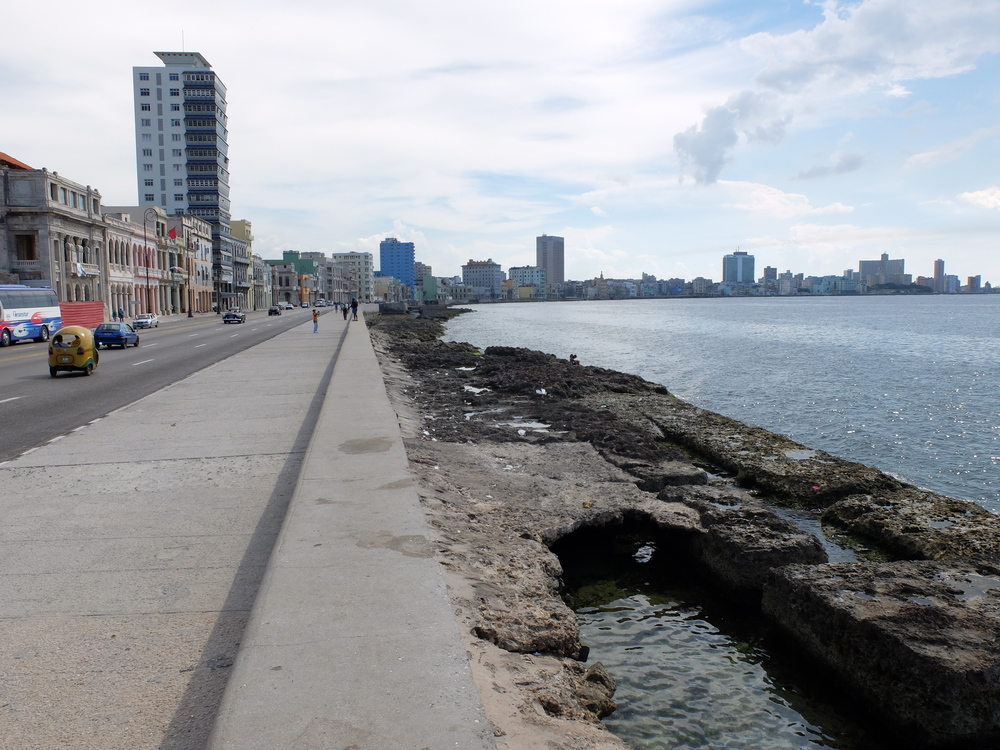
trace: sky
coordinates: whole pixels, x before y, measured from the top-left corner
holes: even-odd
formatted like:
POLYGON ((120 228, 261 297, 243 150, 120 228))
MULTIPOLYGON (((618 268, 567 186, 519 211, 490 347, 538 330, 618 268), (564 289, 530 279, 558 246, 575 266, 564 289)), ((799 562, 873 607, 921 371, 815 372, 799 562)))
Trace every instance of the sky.
POLYGON ((1000 3, 995 0, 819 0, 485 0, 363 0, 223 0, 141 5, 112 0, 96 4, 54 0, 45 4, 13 3, 3 11, 4 43, 0 48, 0 151, 99 190, 108 206, 137 204, 132 67, 160 64, 153 51, 201 52, 227 87, 233 217, 252 221, 256 253, 278 259, 284 250, 378 253, 379 240, 390 235, 416 244, 416 257, 440 276, 460 274, 463 262, 491 258, 504 267, 535 264, 535 236, 565 236, 567 278, 702 277, 721 280, 723 255, 740 249, 755 256, 758 277, 766 266, 808 275, 838 275, 882 254, 905 259, 908 274, 932 276, 934 259, 945 259, 947 273, 1000 284, 1000 3))

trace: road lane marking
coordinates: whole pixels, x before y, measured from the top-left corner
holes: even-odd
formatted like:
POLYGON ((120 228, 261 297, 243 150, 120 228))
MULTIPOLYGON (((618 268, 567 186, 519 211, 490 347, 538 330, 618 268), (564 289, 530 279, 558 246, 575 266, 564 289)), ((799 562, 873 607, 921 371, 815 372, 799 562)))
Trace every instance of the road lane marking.
POLYGON ((194 348, 198 348, 206 346, 208 344, 203 343, 203 344, 196 345, 194 348))
POLYGON ((235 334, 233 334, 229 337, 233 338, 231 337, 236 337, 240 334, 237 333, 235 334))
POLYGON ((196 337, 202 335, 198 333, 194 333, 196 334, 189 334, 189 337, 196 337))
POLYGON ((146 346, 147 350, 149 348, 157 345, 157 343, 150 343, 152 344, 147 344, 146 346))
POLYGON ((132 366, 135 366, 143 364, 154 361, 153 359, 149 359, 147 360, 142 361, 135 363, 133 363, 132 366))
POLYGON ((21 397, 12 397, 6 399, 0 400, 0 404, 20 399, 21 397))

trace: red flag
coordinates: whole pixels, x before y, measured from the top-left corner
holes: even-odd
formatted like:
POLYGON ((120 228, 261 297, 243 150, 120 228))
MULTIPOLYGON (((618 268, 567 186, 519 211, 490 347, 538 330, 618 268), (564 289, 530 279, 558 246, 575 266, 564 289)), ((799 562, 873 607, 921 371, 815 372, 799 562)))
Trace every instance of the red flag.
POLYGON ((177 235, 176 229, 175 228, 171 228, 168 233, 168 236, 172 239, 176 239, 177 235))

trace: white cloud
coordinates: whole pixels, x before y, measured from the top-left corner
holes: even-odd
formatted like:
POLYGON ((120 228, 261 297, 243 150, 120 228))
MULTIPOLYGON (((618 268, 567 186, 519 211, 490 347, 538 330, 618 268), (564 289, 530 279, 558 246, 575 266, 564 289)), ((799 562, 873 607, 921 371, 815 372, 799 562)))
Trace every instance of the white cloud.
POLYGON ((765 216, 784 219, 813 214, 849 213, 854 209, 839 202, 819 207, 812 206, 808 197, 802 194, 787 193, 771 186, 755 183, 733 182, 720 181, 720 186, 727 188, 729 193, 733 195, 733 201, 729 206, 765 216))
POLYGON ((959 198, 975 205, 987 208, 996 208, 1000 209, 1000 187, 994 186, 979 191, 965 192, 959 195, 959 198))
MULTIPOLYGON (((741 138, 754 141, 752 118, 768 137, 756 139, 771 144, 779 142, 792 119, 802 112, 817 113, 843 105, 843 100, 873 91, 892 99, 906 98, 910 93, 902 81, 951 76, 971 69, 980 55, 1000 50, 1000 3, 985 4, 974 0, 955 0, 946 4, 935 0, 864 0, 855 4, 828 0, 823 3, 824 20, 813 29, 781 34, 760 31, 741 40, 742 49, 764 62, 754 78, 754 87, 729 98, 725 104, 709 108, 701 122, 674 135, 674 149, 682 165, 691 165, 699 182, 715 182, 741 138)), ((869 115, 880 113, 879 107, 865 106, 869 115)))

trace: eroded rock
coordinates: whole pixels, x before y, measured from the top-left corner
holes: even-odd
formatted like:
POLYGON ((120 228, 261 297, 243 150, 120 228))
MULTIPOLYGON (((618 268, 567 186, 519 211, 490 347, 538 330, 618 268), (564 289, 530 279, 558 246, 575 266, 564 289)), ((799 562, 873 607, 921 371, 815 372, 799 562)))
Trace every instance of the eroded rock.
POLYGON ((902 729, 914 745, 929 743, 979 743, 1000 741, 1000 575, 1000 567, 990 561, 949 564, 939 562, 845 563, 808 567, 799 565, 778 569, 764 590, 763 609, 814 658, 830 668, 880 714, 883 720, 902 729))
POLYGON ((926 560, 1000 554, 1000 518, 974 503, 911 488, 894 492, 875 495, 857 495, 846 498, 827 509, 822 516, 824 522, 833 524, 850 533, 870 541, 896 557, 926 560))

